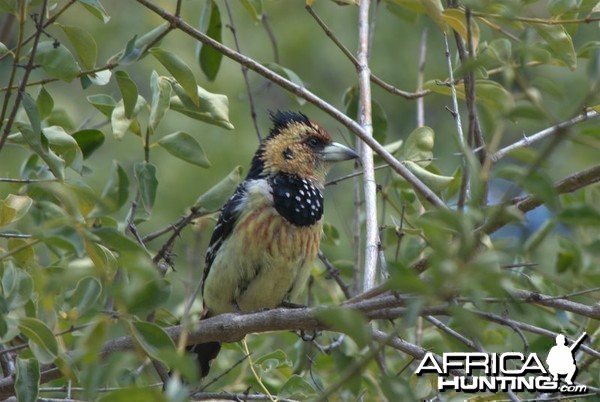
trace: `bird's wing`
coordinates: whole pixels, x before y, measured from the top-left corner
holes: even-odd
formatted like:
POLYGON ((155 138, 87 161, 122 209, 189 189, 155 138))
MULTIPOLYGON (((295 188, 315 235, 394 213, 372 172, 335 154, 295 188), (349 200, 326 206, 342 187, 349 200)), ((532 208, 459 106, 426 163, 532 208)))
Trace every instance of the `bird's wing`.
POLYGON ((224 242, 231 234, 240 214, 240 206, 244 200, 247 194, 245 183, 241 183, 225 205, 223 207, 208 246, 205 259, 205 268, 203 278, 203 287, 213 262, 220 248, 224 242))

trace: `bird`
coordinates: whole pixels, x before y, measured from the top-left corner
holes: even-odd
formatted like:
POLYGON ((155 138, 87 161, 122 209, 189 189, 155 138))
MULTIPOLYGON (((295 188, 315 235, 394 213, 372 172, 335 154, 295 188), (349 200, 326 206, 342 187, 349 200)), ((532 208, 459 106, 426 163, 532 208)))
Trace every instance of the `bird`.
MULTIPOLYGON (((309 276, 311 267, 318 253, 322 229, 325 178, 333 163, 358 158, 351 148, 335 142, 321 126, 300 112, 279 111, 270 113, 272 128, 254 155, 247 176, 239 185, 221 210, 206 252, 202 287, 203 303, 202 320, 226 313, 245 312, 275 308, 296 301, 303 291, 309 276)), ((217 356, 221 347, 220 341, 192 345, 188 350, 197 355, 201 376, 205 377, 209 372, 211 363, 217 356)))

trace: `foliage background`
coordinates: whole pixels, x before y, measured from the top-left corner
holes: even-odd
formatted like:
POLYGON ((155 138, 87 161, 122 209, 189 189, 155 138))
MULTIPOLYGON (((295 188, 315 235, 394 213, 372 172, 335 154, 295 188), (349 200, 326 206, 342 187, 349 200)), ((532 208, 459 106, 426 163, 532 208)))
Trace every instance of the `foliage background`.
MULTIPOLYGON (((25 350, 14 350, 3 371, 16 359, 18 377, 34 389, 36 362, 57 364, 70 379, 74 394, 59 390, 40 394, 45 397, 118 400, 123 391, 99 392, 103 386, 138 392, 141 398, 184 399, 185 387, 173 385, 166 396, 147 386, 161 382, 152 365, 140 366, 148 355, 193 377, 190 359, 164 357, 172 347, 158 328, 174 325, 202 272, 204 253, 215 215, 204 215, 182 231, 173 248, 172 266, 164 280, 125 227, 138 187, 133 166, 144 161, 143 138, 129 132, 120 140, 114 139, 111 123, 86 100, 94 94, 108 94, 118 101, 123 97, 114 74, 124 70, 147 101, 152 102, 151 74, 172 75, 152 54, 128 64, 120 62, 107 86, 92 85, 83 90, 79 79, 44 84, 54 103, 53 113, 42 120, 43 127, 59 125, 70 135, 83 128, 97 127, 106 141, 83 163, 90 169, 84 176, 67 168, 64 182, 22 183, 0 182, 0 198, 7 213, 10 194, 18 195, 23 217, 3 220, 0 233, 33 235, 29 239, 0 238, 0 265, 3 275, 2 324, 0 328, 4 348, 30 344, 25 350), (103 341, 131 333, 141 346, 101 361, 97 355, 103 341), (129 186, 118 186, 110 179, 116 160, 129 179, 129 186), (118 208, 91 209, 119 189, 118 208), (17 254, 15 249, 35 240, 36 244, 17 254), (154 309, 156 326, 145 323, 154 309), (117 264, 126 273, 114 280, 117 264), (52 341, 51 332, 69 331, 52 341)), ((513 220, 522 219, 489 240, 474 230, 496 212, 479 206, 476 194, 488 177, 473 169, 474 200, 464 213, 436 211, 426 201, 422 206, 408 185, 387 169, 377 170, 382 243, 395 290, 413 295, 396 322, 379 321, 375 326, 433 352, 469 350, 467 346, 421 317, 424 308, 466 298, 437 318, 487 351, 523 350, 523 335, 529 351, 544 354, 553 342, 551 336, 523 332, 484 320, 473 320, 472 310, 488 312, 574 337, 586 329, 595 347, 596 317, 523 302, 486 303, 487 298, 503 298, 517 288, 557 297, 598 287, 598 185, 559 198, 550 184, 598 163, 598 127, 593 118, 501 160, 493 166, 491 194, 501 194, 512 181, 541 198, 548 208, 536 211, 527 221, 513 210, 513 220), (429 256, 429 268, 422 279, 415 279, 408 268, 422 256, 429 256), (502 265, 536 263, 505 270, 502 265)), ((598 105, 598 6, 595 1, 545 1, 461 2, 510 34, 499 33, 478 18, 473 18, 480 32, 477 60, 455 70, 455 78, 473 70, 479 79, 477 105, 485 140, 492 152, 598 105), (523 17, 580 21, 557 26, 517 20, 523 17)), ((411 355, 366 343, 360 334, 365 330, 351 313, 335 313, 322 320, 350 335, 336 345, 336 332, 321 332, 318 344, 335 343, 327 353, 289 333, 249 336, 250 349, 261 380, 271 393, 300 400, 332 389, 332 399, 435 398, 434 383, 411 375, 416 363, 411 355), (357 381, 335 382, 353 362, 360 362, 357 381)), ((150 148, 149 162, 156 166, 156 197, 150 214, 135 221, 141 236, 175 223, 208 190, 240 164, 245 172, 258 143, 250 115, 250 104, 239 64, 224 57, 215 80, 211 82, 197 65, 195 40, 174 28, 158 45, 187 63, 201 88, 228 97, 231 131, 168 111, 150 141, 178 131, 193 135, 212 164, 208 170, 176 158, 157 145, 150 148)), ((327 37, 299 1, 229 2, 242 52, 260 63, 276 62, 298 74, 306 88, 345 112, 344 93, 357 82, 356 69, 327 37), (262 6, 262 19, 254 20, 246 5, 262 6), (276 41, 275 52, 263 23, 266 19, 276 41)), ((424 78, 434 92, 449 92, 447 86, 434 84, 448 80, 440 6, 437 1, 376 1, 370 59, 372 73, 408 92, 416 89, 422 33, 427 32, 424 78)), ((101 67, 136 35, 140 37, 165 21, 137 2, 49 1, 50 15, 67 4, 68 10, 57 19, 62 26, 80 27, 92 35, 98 50, 96 66, 101 67), (111 17, 106 23, 88 11, 90 7, 111 17)), ((425 124, 435 132, 434 148, 420 147, 412 156, 434 156, 431 172, 458 178, 435 193, 456 210, 461 157, 449 95, 434 93, 424 96, 425 124)), ((327 231, 322 250, 348 284, 353 281, 354 251, 354 181, 346 180, 325 190, 327 231)), ((340 142, 354 144, 354 135, 315 104, 298 104, 298 98, 252 72, 248 74, 261 134, 269 132, 268 110, 300 110, 321 124, 340 142)), ((416 100, 407 100, 373 85, 373 97, 384 111, 386 128, 376 124, 375 137, 382 144, 406 141, 395 155, 405 159, 407 136, 417 127, 416 100)), ((36 151, 13 135, 22 129, 13 124, 7 144, 0 151, 0 178, 32 179, 53 177, 47 169, 24 169, 23 164, 36 151)), ((320 0, 313 8, 342 42, 355 52, 359 7, 320 0)), ((246 359, 203 391, 265 394, 246 359)), ((345 297, 320 263, 315 266, 309 305, 339 305, 345 297)), ((228 344, 212 369, 216 377, 244 356, 241 344, 228 344)), ((182 1, 181 18, 198 27, 205 2, 182 1)), ((585 355, 586 365, 577 380, 598 387, 598 366, 594 355, 585 355)), ((57 40, 77 57, 77 49, 58 25, 52 24, 40 41, 57 40)), ((216 2, 222 19, 222 44, 235 49, 224 2, 216 2)), ((5 95, 14 60, 9 54, 0 61, 0 81, 5 95)), ((11 28, 1 41, 9 49, 16 47, 19 24, 6 18, 2 23, 11 28)), ((23 28, 26 36, 36 31, 30 13, 39 13, 42 1, 29 2, 23 28)), ((145 244, 151 258, 160 250, 169 234, 145 244)), ((48 78, 49 71, 43 66, 32 69, 29 83, 48 78)), ((594 305, 596 292, 568 298, 582 305, 594 305)), ((351 173, 352 165, 335 166, 331 178, 351 173)), ((31 125, 31 118, 21 106, 15 120, 31 125)), ((453 66, 459 65, 454 38, 449 34, 453 66)), ((21 2, 0 1, 0 11, 7 12, 21 2)), ((39 98, 40 84, 26 87, 33 100, 39 98)), ((144 109, 138 116, 143 132, 149 112, 144 109)), ((154 2, 172 13, 176 2, 154 2)), ((20 63, 26 64, 31 43, 22 50, 20 63)), ((461 99, 460 108, 466 133, 467 111, 461 99)), ((67 386, 64 378, 49 384, 54 387, 67 386)), ((17 93, 5 101, 10 112, 17 93)), ((224 202, 231 187, 217 194, 224 202)), ((18 85, 25 69, 16 68, 18 85)), ((142 189, 150 198, 152 183, 142 189)), ((444 401, 463 396, 448 394, 444 401)))

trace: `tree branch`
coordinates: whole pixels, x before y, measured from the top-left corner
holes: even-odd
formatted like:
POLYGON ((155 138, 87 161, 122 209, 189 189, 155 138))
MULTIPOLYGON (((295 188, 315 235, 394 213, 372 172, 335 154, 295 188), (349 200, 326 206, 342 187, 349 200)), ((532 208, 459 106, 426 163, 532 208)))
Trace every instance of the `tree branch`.
POLYGON ((600 116, 598 112, 592 109, 584 111, 582 114, 573 118, 542 130, 530 136, 525 136, 522 140, 518 141, 499 150, 492 155, 491 154, 491 159, 494 163, 497 162, 504 157, 510 152, 518 148, 530 146, 534 142, 538 141, 561 132, 567 128, 590 119, 600 116))

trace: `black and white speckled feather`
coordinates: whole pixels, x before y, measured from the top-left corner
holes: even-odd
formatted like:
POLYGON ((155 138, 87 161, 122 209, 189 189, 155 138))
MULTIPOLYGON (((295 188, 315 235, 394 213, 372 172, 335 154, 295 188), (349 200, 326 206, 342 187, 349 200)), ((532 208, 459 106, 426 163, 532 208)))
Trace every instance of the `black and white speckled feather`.
POLYGON ((297 226, 309 226, 320 220, 323 213, 323 196, 321 190, 309 180, 301 178, 295 175, 281 174, 276 176, 270 181, 272 189, 273 199, 273 205, 279 214, 291 223, 297 226))

